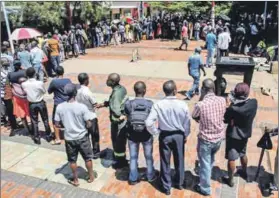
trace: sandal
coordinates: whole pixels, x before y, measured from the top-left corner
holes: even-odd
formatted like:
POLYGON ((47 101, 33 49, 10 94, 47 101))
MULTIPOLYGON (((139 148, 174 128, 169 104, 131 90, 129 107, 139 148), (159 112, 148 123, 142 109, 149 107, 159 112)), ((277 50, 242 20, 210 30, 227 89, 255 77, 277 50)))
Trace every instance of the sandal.
POLYGON ((51 145, 60 145, 61 144, 61 140, 57 141, 58 140, 52 140, 51 143, 51 145))
POLYGON ((79 183, 75 183, 71 178, 70 180, 69 178, 68 183, 76 187, 80 186, 79 185, 79 183))
POLYGON ((98 176, 97 172, 94 171, 93 173, 94 177, 92 181, 89 176, 89 174, 86 178, 86 179, 88 183, 92 183, 98 176))

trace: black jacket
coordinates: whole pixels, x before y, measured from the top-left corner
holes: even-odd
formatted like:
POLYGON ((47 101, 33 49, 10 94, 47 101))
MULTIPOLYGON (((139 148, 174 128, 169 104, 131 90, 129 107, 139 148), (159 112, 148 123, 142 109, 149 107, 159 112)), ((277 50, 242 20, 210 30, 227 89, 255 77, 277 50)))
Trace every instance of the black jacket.
POLYGON ((231 104, 227 109, 224 118, 224 122, 229 124, 228 125, 226 135, 229 139, 230 138, 241 140, 246 139, 251 137, 253 121, 256 115, 258 105, 256 99, 249 99, 241 103, 235 104, 231 104))

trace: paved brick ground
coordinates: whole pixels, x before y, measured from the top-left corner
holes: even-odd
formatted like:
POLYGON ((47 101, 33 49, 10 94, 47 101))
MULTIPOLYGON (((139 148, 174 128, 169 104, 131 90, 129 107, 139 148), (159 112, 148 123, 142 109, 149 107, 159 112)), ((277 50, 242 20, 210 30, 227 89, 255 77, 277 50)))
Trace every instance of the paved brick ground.
MULTIPOLYGON (((264 157, 262 165, 263 168, 260 175, 260 179, 256 182, 251 183, 247 183, 238 177, 235 178, 238 185, 234 188, 229 188, 220 182, 220 177, 226 173, 226 160, 224 160, 224 143, 216 156, 216 161, 213 173, 212 182, 212 197, 262 197, 258 187, 258 181, 266 182, 269 174, 273 172, 274 154, 277 147, 276 138, 273 138, 274 148, 271 152, 267 152, 264 157)), ((257 98, 259 105, 259 109, 254 124, 253 136, 249 141, 247 150, 249 161, 249 177, 253 178, 258 161, 260 150, 255 145, 262 135, 262 127, 266 125, 276 126, 278 118, 278 107, 275 101, 270 97, 262 95, 257 87, 251 90, 251 97, 257 98)), ((148 183, 142 182, 135 186, 130 186, 126 183, 128 171, 124 171, 115 173, 100 191, 101 192, 108 195, 116 195, 120 197, 164 197, 156 188, 148 183)), ((181 191, 175 190, 172 191, 172 197, 201 197, 191 189, 198 177, 194 174, 194 166, 197 155, 196 150, 198 126, 193 120, 191 128, 191 133, 188 138, 188 142, 186 146, 185 158, 186 166, 186 190, 181 191)), ((170 54, 170 50, 179 42, 165 42, 155 41, 151 43, 145 42, 140 44, 139 48, 146 51, 145 57, 150 56, 150 60, 176 60, 178 61, 185 60, 190 53, 181 51, 170 54)), ((162 78, 153 78, 133 76, 122 76, 121 82, 127 89, 128 95, 133 96, 133 86, 134 82, 141 80, 145 81, 147 85, 147 92, 146 96, 153 99, 159 99, 163 97, 162 88, 162 83, 168 79, 162 78)), ((98 59, 96 58, 127 59, 130 55, 127 53, 117 53, 122 50, 126 52, 134 48, 137 44, 131 44, 123 47, 113 48, 104 48, 88 50, 88 56, 81 57, 81 59, 98 59)), ((101 149, 111 148, 110 133, 110 123, 108 117, 108 109, 100 109, 98 113, 99 124, 101 133, 101 149)), ((109 94, 111 90, 104 84, 108 74, 98 74, 90 73, 91 90, 95 93, 109 94)), ((175 80, 180 91, 190 89, 192 82, 187 80, 175 80)), ((159 159, 158 140, 154 141, 154 157, 155 167, 159 170, 159 159)), ((51 97, 47 95, 46 99, 50 118, 52 113, 53 103, 51 97)), ((196 97, 187 103, 192 111, 194 104, 199 99, 196 97)), ((73 73, 67 75, 73 82, 77 83, 77 74, 73 73)), ((139 163, 140 167, 145 167, 145 161, 141 152, 139 159, 139 163)), ((9 130, 1 126, 1 135, 7 137, 9 130)), ((232 89, 235 84, 229 84, 228 90, 232 89)), ((190 46, 189 51, 193 50, 196 45, 190 46)), ((181 95, 178 95, 179 98, 185 98, 181 95)), ((43 131, 45 129, 40 126, 43 131)))

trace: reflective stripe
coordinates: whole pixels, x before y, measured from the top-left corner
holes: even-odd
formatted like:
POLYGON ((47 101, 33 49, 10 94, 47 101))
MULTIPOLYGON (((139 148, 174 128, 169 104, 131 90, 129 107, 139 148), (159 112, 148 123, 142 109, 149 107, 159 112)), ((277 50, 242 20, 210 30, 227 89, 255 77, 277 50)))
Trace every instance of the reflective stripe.
POLYGON ((118 153, 114 152, 114 155, 118 157, 124 157, 125 155, 125 153, 118 153))

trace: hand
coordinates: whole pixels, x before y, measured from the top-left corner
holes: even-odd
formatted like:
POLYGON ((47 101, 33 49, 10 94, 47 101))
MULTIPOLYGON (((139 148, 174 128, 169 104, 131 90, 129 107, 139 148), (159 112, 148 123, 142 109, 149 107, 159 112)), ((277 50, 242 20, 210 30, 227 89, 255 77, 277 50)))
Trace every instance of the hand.
POLYGON ((187 138, 184 138, 184 144, 188 143, 187 142, 187 138))
POLYGON ((126 116, 122 115, 119 117, 120 122, 121 121, 126 120, 126 116))
POLYGON ((206 72, 204 72, 204 76, 206 76, 206 72))
POLYGON ((96 104, 98 103, 94 104, 93 108, 94 106, 95 110, 97 107, 97 109, 101 108, 105 106, 104 103, 96 104))

